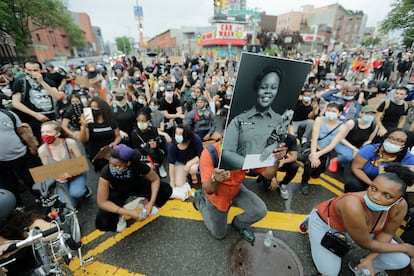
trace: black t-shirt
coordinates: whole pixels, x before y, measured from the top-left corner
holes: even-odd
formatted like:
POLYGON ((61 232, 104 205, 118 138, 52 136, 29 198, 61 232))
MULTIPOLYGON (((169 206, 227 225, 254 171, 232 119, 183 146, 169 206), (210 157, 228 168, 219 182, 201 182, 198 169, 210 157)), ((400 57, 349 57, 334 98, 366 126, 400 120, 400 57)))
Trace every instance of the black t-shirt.
POLYGON ((377 109, 378 112, 384 112, 382 120, 381 121, 385 128, 389 131, 392 129, 397 127, 398 125, 399 120, 401 116, 406 116, 407 114, 407 110, 405 110, 405 104, 399 105, 396 104, 389 100, 386 100, 379 105, 377 109), (389 106, 385 111, 384 110, 386 101, 390 101, 389 106))
POLYGON ((69 120, 69 125, 70 129, 75 130, 80 130, 81 124, 80 119, 80 115, 77 115, 74 110, 73 107, 69 106, 63 116, 63 118, 65 118, 69 120))
POLYGON ((294 151, 298 151, 296 137, 293 135, 289 134, 288 133, 284 142, 285 143, 288 150, 286 151, 290 152, 294 151))
POLYGON ((166 98, 162 98, 160 104, 159 110, 161 111, 165 110, 169 113, 167 114, 176 114, 177 112, 177 107, 179 107, 181 106, 179 101, 174 95, 172 103, 168 103, 165 99, 166 98))
POLYGON ((303 121, 309 119, 308 116, 311 111, 312 113, 313 108, 312 105, 306 106, 305 106, 302 101, 298 101, 294 110, 292 121, 303 121))
POLYGON ((370 135, 374 130, 376 125, 373 121, 369 127, 365 129, 361 129, 359 126, 358 120, 356 119, 352 119, 350 120, 354 120, 354 129, 350 130, 346 137, 346 140, 353 145, 358 148, 361 148, 364 142, 367 141, 370 135))
POLYGON ((125 104, 123 108, 119 106, 113 107, 115 118, 119 126, 119 129, 123 131, 129 135, 132 131, 134 127, 135 124, 136 126, 136 114, 134 110, 133 111, 133 107, 128 104, 125 104))
POLYGON ((49 72, 45 73, 45 77, 48 79, 49 79, 53 81, 55 85, 52 87, 58 87, 61 83, 62 81, 65 77, 60 74, 61 73, 56 72, 52 73, 49 72))
POLYGON ((115 134, 114 130, 119 127, 115 121, 111 124, 105 122, 101 124, 102 123, 93 122, 88 125, 89 134, 88 149, 88 153, 91 159, 98 153, 101 148, 113 142, 115 138, 115 134))
POLYGON ((144 185, 149 185, 149 180, 145 177, 150 171, 149 166, 142 162, 136 161, 132 161, 129 167, 132 173, 132 177, 129 179, 120 179, 113 177, 110 172, 109 165, 107 165, 102 169, 101 173, 101 177, 106 180, 109 181, 113 190, 123 194, 130 194, 140 189, 144 185))
MULTIPOLYGON (((25 106, 34 111, 42 114, 48 117, 49 119, 54 120, 55 118, 55 111, 53 98, 50 95, 41 85, 32 88, 28 80, 24 79, 20 79, 19 81, 15 81, 13 88, 13 94, 21 93, 22 97, 21 101, 25 106), (24 87, 26 89, 24 92, 24 87)), ((54 82, 50 80, 45 78, 44 80, 49 86, 53 87, 55 86, 54 82)))

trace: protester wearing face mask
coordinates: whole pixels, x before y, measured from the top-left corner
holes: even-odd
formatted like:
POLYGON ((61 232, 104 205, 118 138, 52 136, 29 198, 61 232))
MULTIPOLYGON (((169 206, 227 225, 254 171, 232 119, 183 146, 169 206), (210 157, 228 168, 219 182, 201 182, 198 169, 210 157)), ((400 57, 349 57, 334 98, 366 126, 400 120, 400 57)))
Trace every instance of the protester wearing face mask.
POLYGON ((136 119, 136 113, 138 109, 137 106, 127 100, 127 91, 122 88, 116 88, 111 92, 114 96, 112 103, 112 109, 115 116, 115 119, 118 124, 120 130, 120 134, 123 140, 123 143, 129 145, 130 141, 129 136, 133 130, 136 119))
POLYGON ((325 275, 345 275, 343 270, 341 274, 341 266, 342 258, 336 255, 323 246, 321 242, 327 231, 342 232, 349 240, 353 240, 354 244, 369 252, 360 260, 353 260, 348 263, 348 268, 357 274, 363 268, 369 269, 370 275, 386 275, 385 270, 397 270, 407 267, 410 263, 410 257, 414 256, 414 246, 407 243, 397 243, 393 238, 402 222, 409 206, 403 197, 408 186, 414 185, 414 173, 407 168, 397 163, 392 163, 385 167, 383 172, 373 179, 367 191, 352 193, 347 193, 320 203, 311 213, 309 218, 300 224, 300 229, 309 229, 309 237, 313 261, 319 273, 325 275))
POLYGON ((338 85, 338 89, 333 89, 326 92, 322 94, 322 98, 329 102, 335 101, 343 105, 343 111, 340 118, 341 121, 345 121, 352 118, 358 118, 360 111, 362 107, 361 105, 364 101, 364 94, 360 92, 356 86, 348 84, 349 83, 344 83, 344 85, 338 85), (338 92, 342 92, 339 95, 338 92))
POLYGON ((70 104, 63 116, 62 123, 62 129, 67 133, 69 137, 75 138, 76 140, 79 135, 81 124, 80 118, 83 112, 83 106, 79 94, 72 94, 72 95, 70 99, 70 104))
POLYGON ((164 158, 166 151, 166 144, 159 134, 156 127, 150 125, 150 121, 151 117, 147 112, 143 111, 139 111, 136 120, 136 126, 130 135, 131 139, 131 146, 139 151, 143 157, 145 157, 149 163, 153 166, 157 173, 162 177, 166 177, 167 173, 163 165, 164 158))
POLYGON ((341 104, 334 102, 332 102, 327 105, 325 113, 322 117, 317 117, 313 125, 310 150, 311 149, 308 159, 305 160, 304 169, 301 182, 300 191, 305 195, 309 195, 309 186, 308 182, 311 177, 316 178, 326 170, 326 163, 330 153, 339 141, 333 142, 334 138, 341 130, 341 132, 345 131, 345 127, 341 127, 341 122, 339 121, 343 108, 341 104))
POLYGON ((94 160, 93 164, 96 171, 100 171, 109 161, 104 158, 94 158, 101 149, 106 146, 113 147, 121 142, 122 138, 120 134, 120 130, 109 105, 104 101, 97 97, 93 97, 88 106, 92 108, 93 120, 89 118, 87 119, 83 113, 81 116, 81 126, 78 140, 87 145, 89 159, 94 160))
POLYGON ((116 231, 118 222, 121 216, 128 216, 138 221, 143 221, 149 216, 156 213, 157 207, 162 207, 167 201, 171 194, 171 186, 164 182, 161 182, 159 177, 151 168, 141 161, 132 148, 122 144, 116 146, 111 150, 109 163, 103 168, 98 182, 97 201, 99 209, 97 213, 95 222, 96 228, 102 231, 116 231), (131 196, 145 197, 143 204, 147 214, 147 217, 140 216, 138 210, 131 210, 123 207, 127 200, 131 196))
MULTIPOLYGON (((79 148, 75 140, 68 138, 66 133, 62 129, 59 123, 53 121, 49 121, 42 124, 41 129, 41 137, 44 143, 38 148, 38 153, 43 165, 46 165, 82 156, 79 148)), ((71 175, 66 172, 56 180, 64 185, 70 196, 74 207, 78 207, 78 201, 83 197, 89 197, 92 192, 86 185, 86 173, 79 175, 71 175)))
POLYGON ((159 109, 159 100, 155 98, 151 98, 149 102, 149 107, 151 111, 150 114, 150 120, 151 126, 153 126, 157 128, 158 132, 163 138, 169 144, 172 140, 169 134, 165 132, 164 116, 162 112, 159 109))
MULTIPOLYGON (((382 137, 390 130, 396 128, 403 128, 405 124, 407 116, 408 104, 403 100, 407 97, 409 90, 405 87, 400 87, 396 89, 392 98, 384 101, 379 105, 377 109, 377 113, 375 117, 375 121, 379 128, 377 136, 382 137)), ((381 138, 377 139, 376 138, 376 142, 381 142, 381 138)))
POLYGON ((291 122, 293 133, 297 137, 299 128, 304 128, 304 131, 301 137, 301 143, 303 144, 307 142, 312 137, 310 137, 315 117, 319 114, 319 108, 317 100, 314 99, 314 93, 309 89, 305 89, 300 95, 294 110, 294 114, 292 118, 292 122, 291 122))
POLYGON ((186 117, 185 124, 189 125, 194 132, 196 134, 204 141, 213 140, 217 141, 221 139, 221 134, 216 131, 216 125, 215 114, 211 111, 208 100, 205 96, 201 96, 197 99, 196 106, 189 112, 186 117))
POLYGON ((361 111, 361 116, 357 119, 351 119, 347 121, 343 126, 347 129, 341 135, 337 135, 334 140, 338 139, 340 142, 335 146, 335 150, 338 154, 338 157, 335 159, 343 166, 348 167, 347 170, 350 171, 349 165, 357 154, 360 148, 368 144, 371 144, 376 135, 378 128, 374 121, 376 110, 366 105, 361 111))
POLYGON ((189 184, 186 180, 188 174, 191 178, 191 180, 194 184, 198 183, 198 170, 199 158, 203 149, 203 146, 200 138, 191 131, 190 126, 180 124, 175 128, 173 142, 168 145, 168 160, 169 166, 170 184, 173 189, 172 198, 177 198, 183 201, 187 199, 188 195, 191 191, 191 188, 189 184))
POLYGON ((408 131, 398 128, 391 131, 384 136, 384 141, 380 144, 369 144, 361 148, 351 164, 351 173, 347 173, 344 184, 345 184, 345 192, 354 192, 366 190, 372 183, 374 179, 379 173, 381 167, 385 166, 391 162, 397 162, 403 165, 414 165, 414 155, 409 152, 408 149, 411 144, 412 139, 411 135, 408 131))
POLYGON ((172 131, 175 125, 181 124, 185 116, 184 116, 180 102, 174 94, 173 86, 171 84, 167 84, 165 90, 165 96, 161 99, 160 104, 159 110, 163 113, 166 126, 166 131, 170 136, 174 135, 172 131))

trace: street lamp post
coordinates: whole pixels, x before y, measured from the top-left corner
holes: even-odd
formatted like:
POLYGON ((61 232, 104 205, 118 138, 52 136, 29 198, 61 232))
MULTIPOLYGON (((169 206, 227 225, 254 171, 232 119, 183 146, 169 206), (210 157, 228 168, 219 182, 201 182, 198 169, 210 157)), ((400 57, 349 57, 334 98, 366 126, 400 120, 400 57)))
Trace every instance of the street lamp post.
POLYGON ((316 39, 318 31, 319 25, 315 25, 317 24, 310 26, 315 29, 314 30, 313 40, 311 44, 311 49, 310 51, 312 54, 314 46, 316 39))

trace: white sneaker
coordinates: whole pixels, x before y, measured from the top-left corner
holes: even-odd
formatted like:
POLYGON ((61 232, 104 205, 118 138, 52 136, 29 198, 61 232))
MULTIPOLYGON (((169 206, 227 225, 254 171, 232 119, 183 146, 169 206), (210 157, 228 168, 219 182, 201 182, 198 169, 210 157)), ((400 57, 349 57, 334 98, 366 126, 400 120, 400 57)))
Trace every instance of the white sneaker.
POLYGON ((285 184, 281 184, 279 190, 280 188, 280 196, 284 199, 286 200, 289 199, 289 191, 287 189, 287 185, 285 184))
POLYGON ((159 170, 160 177, 163 178, 167 177, 167 173, 163 165, 160 165, 159 170))
POLYGON ((180 199, 180 200, 184 201, 188 198, 188 194, 187 189, 185 186, 176 186, 178 187, 174 187, 171 195, 170 198, 180 199))
POLYGON ((193 191, 192 190, 191 186, 187 181, 184 185, 185 188, 187 192, 188 193, 190 194, 189 197, 193 197, 194 195, 193 191))

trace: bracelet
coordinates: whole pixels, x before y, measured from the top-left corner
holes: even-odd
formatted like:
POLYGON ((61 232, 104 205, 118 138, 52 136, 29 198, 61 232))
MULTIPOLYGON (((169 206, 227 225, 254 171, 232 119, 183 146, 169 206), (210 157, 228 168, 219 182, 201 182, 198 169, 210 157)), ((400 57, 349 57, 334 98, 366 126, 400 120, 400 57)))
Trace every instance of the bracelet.
POLYGON ((217 181, 213 173, 211 179, 211 180, 213 184, 216 183, 217 183, 217 181))

